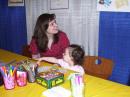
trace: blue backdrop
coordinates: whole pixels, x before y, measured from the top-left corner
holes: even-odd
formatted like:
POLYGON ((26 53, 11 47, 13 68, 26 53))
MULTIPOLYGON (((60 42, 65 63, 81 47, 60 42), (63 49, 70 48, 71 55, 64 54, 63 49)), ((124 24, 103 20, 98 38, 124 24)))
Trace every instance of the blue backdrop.
POLYGON ((19 7, 8 7, 8 0, 0 0, 0 48, 1 48, 12 51, 12 52, 21 53, 22 47, 23 45, 27 44, 27 38, 26 23, 25 8, 25 6, 21 7, 17 6, 19 7))
POLYGON ((130 75, 130 13, 120 12, 101 12, 100 15, 100 19, 99 36, 99 56, 101 56, 112 59, 114 60, 115 64, 112 75, 109 79, 120 83, 129 85, 130 75))

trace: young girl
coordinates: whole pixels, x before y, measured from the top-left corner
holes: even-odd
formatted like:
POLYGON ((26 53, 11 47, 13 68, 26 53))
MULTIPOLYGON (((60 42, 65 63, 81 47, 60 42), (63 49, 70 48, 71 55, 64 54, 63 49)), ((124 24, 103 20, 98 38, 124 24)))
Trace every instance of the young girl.
POLYGON ((84 70, 82 66, 82 62, 85 54, 84 50, 78 45, 73 44, 71 45, 67 48, 66 48, 64 53, 63 54, 63 59, 59 59, 52 57, 43 57, 39 58, 37 63, 39 64, 41 60, 42 62, 42 60, 47 61, 53 63, 55 63, 66 69, 68 69, 78 72, 82 74, 84 74, 84 70))

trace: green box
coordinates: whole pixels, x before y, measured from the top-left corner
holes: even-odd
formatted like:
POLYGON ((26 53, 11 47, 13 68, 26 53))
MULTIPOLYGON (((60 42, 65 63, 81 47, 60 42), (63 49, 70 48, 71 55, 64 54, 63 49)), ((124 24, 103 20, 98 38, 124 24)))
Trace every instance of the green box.
POLYGON ((57 71, 53 72, 55 71, 50 71, 46 72, 42 72, 37 75, 39 76, 36 76, 36 82, 41 85, 45 87, 46 88, 51 88, 60 84, 64 82, 64 74, 59 72, 55 72, 57 71))

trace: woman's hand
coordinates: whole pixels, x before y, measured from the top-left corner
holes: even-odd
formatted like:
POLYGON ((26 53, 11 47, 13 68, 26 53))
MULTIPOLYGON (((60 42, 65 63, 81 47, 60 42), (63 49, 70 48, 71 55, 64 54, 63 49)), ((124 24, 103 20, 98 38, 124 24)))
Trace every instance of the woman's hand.
POLYGON ((33 59, 40 58, 40 54, 39 53, 37 54, 32 54, 32 57, 33 59))
POLYGON ((31 58, 36 61, 38 62, 36 62, 39 66, 41 59, 40 58, 31 58))
POLYGON ((41 60, 42 62, 42 58, 36 58, 33 60, 37 60, 37 62, 36 62, 38 65, 39 67, 41 60))
POLYGON ((62 67, 58 64, 52 64, 57 67, 62 67))

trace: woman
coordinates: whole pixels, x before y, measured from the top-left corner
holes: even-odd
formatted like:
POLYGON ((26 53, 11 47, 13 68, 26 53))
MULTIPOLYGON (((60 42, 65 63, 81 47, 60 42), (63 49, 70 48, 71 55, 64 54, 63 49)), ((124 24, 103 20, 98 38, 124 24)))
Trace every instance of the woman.
POLYGON ((51 57, 62 58, 62 55, 65 50, 65 48, 69 46, 70 43, 68 37, 67 39, 67 35, 64 32, 60 31, 59 32, 58 26, 55 19, 56 18, 55 14, 50 14, 47 13, 43 14, 39 16, 37 21, 36 24, 34 31, 34 32, 30 45, 30 50, 32 54, 32 58, 36 58, 45 56, 46 57, 51 57))

